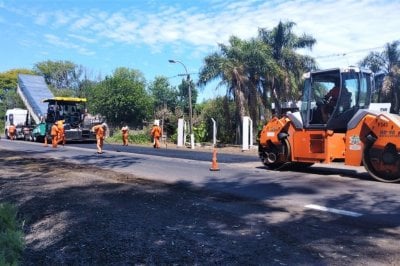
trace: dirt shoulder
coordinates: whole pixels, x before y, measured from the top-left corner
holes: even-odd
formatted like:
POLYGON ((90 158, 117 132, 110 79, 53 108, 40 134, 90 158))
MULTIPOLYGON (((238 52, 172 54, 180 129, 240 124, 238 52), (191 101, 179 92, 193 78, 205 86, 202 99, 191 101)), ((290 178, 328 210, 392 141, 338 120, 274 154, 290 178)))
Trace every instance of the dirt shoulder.
MULTIPOLYGON (((24 220, 24 227, 26 247, 23 257, 22 265, 53 265, 62 264, 75 265, 190 264, 257 265, 261 264, 276 265, 292 265, 361 264, 371 260, 367 253, 375 247, 368 244, 368 234, 362 241, 363 247, 353 246, 349 250, 341 244, 351 239, 344 239, 346 234, 338 237, 337 231, 329 216, 317 218, 293 213, 244 198, 198 189, 181 184, 170 185, 143 180, 139 177, 47 159, 27 158, 21 153, 0 149, 0 166, 2 170, 0 176, 0 202, 8 202, 16 204, 19 209, 19 217, 24 220), (291 222, 276 222, 275 216, 290 217, 291 222), (317 225, 323 219, 324 225, 317 225)), ((374 253, 373 261, 385 264, 393 264, 393 256, 380 258, 380 254, 374 253)), ((393 244, 389 238, 388 246, 393 244)))

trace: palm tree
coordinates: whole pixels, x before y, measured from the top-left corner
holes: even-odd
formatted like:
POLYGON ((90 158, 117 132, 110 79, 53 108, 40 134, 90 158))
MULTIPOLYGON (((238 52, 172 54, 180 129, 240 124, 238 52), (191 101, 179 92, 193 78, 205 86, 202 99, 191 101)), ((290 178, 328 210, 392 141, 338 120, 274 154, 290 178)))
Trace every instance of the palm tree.
POLYGON ((216 79, 220 80, 218 86, 225 86, 227 89, 227 96, 232 96, 236 105, 236 121, 238 121, 237 133, 240 132, 242 116, 249 115, 253 121, 254 128, 255 130, 260 119, 260 107, 270 108, 271 104, 268 96, 271 95, 278 110, 280 109, 280 101, 294 99, 298 94, 298 86, 303 73, 315 65, 314 60, 309 57, 297 54, 294 50, 300 48, 310 48, 316 42, 312 37, 305 35, 298 37, 291 32, 291 28, 296 24, 289 22, 287 23, 281 23, 271 31, 264 29, 259 29, 259 36, 248 41, 242 40, 234 36, 229 39, 229 45, 219 44, 220 51, 206 57, 202 68, 200 72, 198 85, 203 86, 216 79))
POLYGON ((400 48, 399 50, 400 41, 394 41, 394 42, 386 44, 384 51, 380 52, 372 52, 369 54, 362 60, 358 63, 362 67, 367 67, 375 73, 381 73, 385 75, 381 87, 378 91, 378 102, 389 100, 392 103, 391 112, 395 113, 399 113, 400 107, 400 89, 399 85, 400 73, 399 69, 400 67, 400 48), (381 95, 382 92, 385 95, 381 95))
POLYGON ((240 133, 241 117, 247 115, 248 109, 246 104, 247 86, 248 78, 246 74, 246 66, 244 65, 243 46, 245 42, 236 37, 232 36, 229 41, 229 45, 219 44, 220 52, 215 52, 207 56, 204 60, 204 64, 200 71, 198 85, 202 87, 214 80, 219 79, 218 86, 225 86, 227 90, 226 94, 234 99, 236 105, 236 109, 235 113, 238 124, 237 133, 240 133))
POLYGON ((298 88, 301 82, 302 75, 304 72, 315 68, 315 61, 310 57, 298 54, 295 50, 304 48, 311 49, 316 42, 316 41, 312 36, 304 34, 300 36, 295 35, 292 31, 292 29, 296 24, 293 22, 280 23, 270 31, 264 28, 259 29, 259 39, 272 48, 273 57, 277 65, 277 67, 265 73, 264 78, 264 86, 265 94, 269 93, 272 99, 275 104, 276 112, 280 114, 280 104, 283 100, 288 101, 298 99, 298 88))

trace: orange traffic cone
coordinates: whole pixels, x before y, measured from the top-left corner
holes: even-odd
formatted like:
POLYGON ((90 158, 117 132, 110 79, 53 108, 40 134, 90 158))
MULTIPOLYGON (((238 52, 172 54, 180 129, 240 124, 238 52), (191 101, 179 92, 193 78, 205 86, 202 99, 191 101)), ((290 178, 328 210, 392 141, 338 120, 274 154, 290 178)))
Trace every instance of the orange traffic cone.
POLYGON ((44 140, 44 147, 48 147, 47 139, 47 135, 45 135, 44 140))
POLYGON ((212 159, 212 165, 210 169, 210 171, 218 171, 220 170, 218 166, 217 157, 217 151, 214 147, 212 159))

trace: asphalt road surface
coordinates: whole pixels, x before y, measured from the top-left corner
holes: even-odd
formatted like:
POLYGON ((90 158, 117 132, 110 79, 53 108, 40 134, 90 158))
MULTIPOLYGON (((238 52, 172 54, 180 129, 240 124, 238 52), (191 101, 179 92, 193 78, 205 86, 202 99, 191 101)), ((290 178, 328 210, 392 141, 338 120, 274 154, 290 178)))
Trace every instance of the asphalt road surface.
POLYGON ((88 164, 120 172, 131 173, 139 177, 170 183, 175 183, 179 182, 214 190, 232 193, 270 203, 288 208, 309 208, 319 211, 331 211, 365 220, 396 226, 400 226, 400 184, 388 184, 374 181, 362 167, 347 167, 340 163, 334 163, 329 165, 317 164, 301 171, 270 171, 264 168, 256 155, 230 154, 219 153, 217 157, 220 171, 210 171, 212 155, 210 151, 195 151, 188 149, 154 149, 150 147, 105 144, 105 154, 97 155, 95 144, 76 144, 60 146, 56 149, 50 147, 43 147, 44 144, 19 141, 12 142, 2 139, 0 143, 1 148, 24 151, 31 156, 52 157, 75 163, 88 164))

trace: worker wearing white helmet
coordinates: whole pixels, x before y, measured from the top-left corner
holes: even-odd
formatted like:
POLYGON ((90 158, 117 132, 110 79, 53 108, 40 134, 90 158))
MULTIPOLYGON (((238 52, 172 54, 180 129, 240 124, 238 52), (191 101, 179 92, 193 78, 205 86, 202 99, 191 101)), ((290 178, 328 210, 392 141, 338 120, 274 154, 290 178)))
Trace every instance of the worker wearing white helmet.
POLYGON ((153 139, 153 147, 156 148, 160 148, 160 144, 159 140, 162 135, 162 130, 160 126, 159 125, 159 121, 157 120, 155 120, 152 128, 151 133, 150 133, 153 139))

